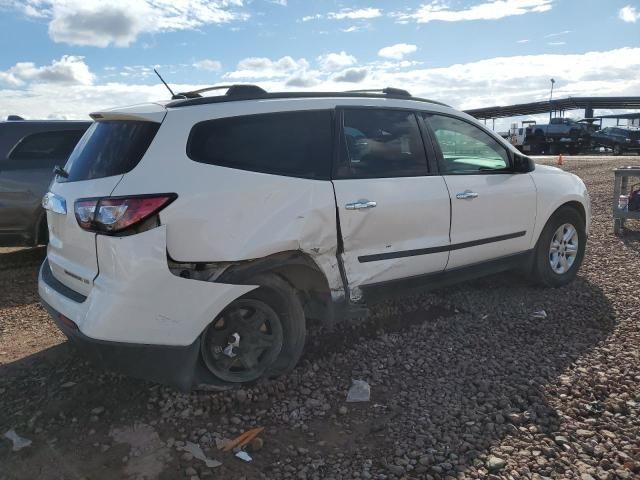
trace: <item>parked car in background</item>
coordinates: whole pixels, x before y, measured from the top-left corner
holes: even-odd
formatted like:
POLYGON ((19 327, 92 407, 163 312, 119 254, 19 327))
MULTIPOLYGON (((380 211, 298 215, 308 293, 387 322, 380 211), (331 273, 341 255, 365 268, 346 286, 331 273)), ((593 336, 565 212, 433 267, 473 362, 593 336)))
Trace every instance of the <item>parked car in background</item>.
POLYGON ((53 168, 57 165, 64 165, 69 155, 91 122, 83 121, 24 120, 16 116, 10 116, 7 121, 0 121, 0 246, 31 246, 46 243, 48 234, 44 210, 40 204, 53 176, 53 168))
POLYGON ((620 155, 626 152, 640 152, 640 128, 636 127, 607 127, 592 134, 591 138, 594 147, 598 146, 610 148, 615 155, 620 155))
POLYGON ((582 261, 590 222, 590 201, 585 185, 577 176, 553 167, 540 166, 471 117, 438 102, 416 98, 402 90, 330 93, 269 93, 253 85, 231 86, 225 95, 201 98, 197 91, 179 95, 172 102, 144 104, 94 113, 95 120, 44 197, 51 237, 38 282, 41 301, 64 333, 92 354, 131 374, 189 389, 195 384, 244 383, 292 370, 302 353, 308 326, 315 321, 330 325, 363 310, 384 292, 419 285, 442 287, 448 283, 517 268, 541 285, 556 288, 574 280, 582 261))

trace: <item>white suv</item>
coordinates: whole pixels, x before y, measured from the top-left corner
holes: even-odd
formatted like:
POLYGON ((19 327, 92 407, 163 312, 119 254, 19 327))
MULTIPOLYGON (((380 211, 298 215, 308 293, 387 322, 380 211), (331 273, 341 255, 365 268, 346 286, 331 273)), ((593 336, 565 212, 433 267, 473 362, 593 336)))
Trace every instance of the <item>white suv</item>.
POLYGON ((50 242, 39 280, 40 297, 62 331, 109 364, 132 374, 187 389, 198 383, 241 383, 293 369, 303 350, 306 329, 312 319, 334 324, 388 289, 420 285, 440 286, 449 282, 516 268, 524 269, 536 282, 556 288, 574 279, 582 261, 590 220, 590 198, 580 178, 555 168, 539 166, 469 116, 437 102, 416 98, 401 90, 336 93, 268 93, 256 86, 233 86, 223 95, 202 97, 194 92, 175 96, 171 102, 138 105, 91 114, 94 122, 57 176, 42 202, 47 210, 50 242))

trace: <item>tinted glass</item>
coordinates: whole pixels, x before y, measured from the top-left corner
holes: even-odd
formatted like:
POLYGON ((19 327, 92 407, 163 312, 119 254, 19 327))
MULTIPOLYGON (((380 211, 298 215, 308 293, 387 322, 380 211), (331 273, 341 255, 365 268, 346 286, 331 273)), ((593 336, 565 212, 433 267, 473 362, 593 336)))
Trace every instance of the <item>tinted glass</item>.
POLYGON ((440 167, 441 172, 445 174, 458 174, 503 171, 509 168, 509 159, 506 149, 496 140, 478 127, 464 121, 445 116, 425 114, 425 119, 431 127, 434 132, 443 157, 440 167))
POLYGON ((187 147, 187 153, 190 158, 198 162, 245 170, 297 177, 325 179, 330 179, 332 148, 332 126, 331 113, 327 111, 302 111, 233 117, 202 122, 195 125, 191 132, 187 147))
POLYGON ((66 159, 69 155, 78 141, 84 133, 84 130, 61 130, 63 131, 42 132, 29 135, 22 139, 14 148, 8 157, 13 160, 33 160, 66 159))
POLYGON ((69 158, 65 168, 69 175, 67 179, 58 176, 58 181, 80 181, 124 174, 132 170, 139 162, 148 148, 161 124, 151 122, 131 121, 103 121, 93 123, 78 143, 69 158))
POLYGON ((390 110, 360 109, 346 109, 343 114, 341 161, 336 173, 337 178, 371 178, 417 176, 426 175, 428 171, 425 152, 416 118, 413 112, 390 110))

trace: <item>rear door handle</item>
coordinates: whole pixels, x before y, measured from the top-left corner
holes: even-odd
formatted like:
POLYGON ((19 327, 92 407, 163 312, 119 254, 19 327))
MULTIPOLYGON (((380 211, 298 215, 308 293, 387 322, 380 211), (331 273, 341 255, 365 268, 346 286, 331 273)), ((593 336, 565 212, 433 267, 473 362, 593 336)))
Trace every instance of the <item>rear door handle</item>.
POLYGON ((345 208, 348 210, 353 210, 366 209, 373 208, 377 206, 377 202, 374 201, 370 201, 366 199, 362 199, 355 202, 345 204, 345 208))
POLYGON ((457 199, 474 199, 478 197, 479 195, 478 193, 467 190, 467 191, 461 193, 457 193, 456 196, 457 199))

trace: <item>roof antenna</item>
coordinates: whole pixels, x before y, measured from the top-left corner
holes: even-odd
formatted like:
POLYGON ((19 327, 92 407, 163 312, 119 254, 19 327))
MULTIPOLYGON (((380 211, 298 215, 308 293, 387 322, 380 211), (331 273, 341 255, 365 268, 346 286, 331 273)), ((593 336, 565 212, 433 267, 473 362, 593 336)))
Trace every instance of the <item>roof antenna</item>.
POLYGON ((176 96, 175 95, 171 88, 169 86, 164 80, 155 67, 153 70, 156 75, 157 75, 164 85, 169 91, 172 97, 172 98, 176 96))

